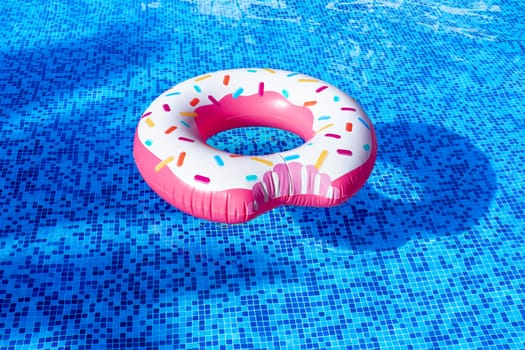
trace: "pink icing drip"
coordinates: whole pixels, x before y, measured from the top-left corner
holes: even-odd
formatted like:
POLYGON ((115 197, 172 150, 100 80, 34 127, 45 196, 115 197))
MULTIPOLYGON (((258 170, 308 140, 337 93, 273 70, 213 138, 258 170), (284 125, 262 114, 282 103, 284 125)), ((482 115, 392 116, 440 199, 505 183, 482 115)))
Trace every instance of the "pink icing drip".
MULTIPOLYGON (((308 181, 307 184, 307 192, 310 193, 314 193, 314 189, 315 181, 308 181)), ((307 165, 306 168, 308 173, 312 173, 318 170, 312 165, 307 165)))
POLYGON ((263 176, 263 182, 266 184, 268 193, 269 193, 269 197, 271 198, 275 197, 276 190, 274 182, 272 176, 272 172, 266 172, 263 176))
POLYGON ((288 168, 291 176, 292 176, 292 182, 293 194, 297 194, 301 193, 302 189, 302 173, 301 169, 303 168, 302 164, 297 162, 293 162, 293 163, 288 164, 288 168))
POLYGON ((279 182, 279 192, 280 196, 286 196, 290 194, 290 178, 291 172, 286 168, 288 167, 284 164, 279 164, 274 167, 273 171, 278 174, 279 182))
POLYGON ((320 176, 320 193, 318 193, 322 196, 326 196, 329 188, 330 188, 331 184, 331 180, 329 176, 326 174, 319 174, 320 176))
POLYGON ((325 198, 328 193, 328 190, 331 186, 331 180, 328 174, 318 172, 316 167, 310 165, 306 166, 298 162, 282 164, 276 165, 272 170, 265 173, 262 178, 262 181, 255 184, 252 189, 254 197, 257 201, 266 202, 275 198, 282 197, 286 197, 300 194, 307 195, 317 195, 325 198), (316 194, 315 187, 316 178, 319 178, 319 193, 316 194), (277 174, 278 184, 274 183, 274 179, 272 174, 277 174), (306 170, 306 177, 304 180, 302 174, 303 166, 306 170), (306 181, 303 191, 303 180, 306 181))

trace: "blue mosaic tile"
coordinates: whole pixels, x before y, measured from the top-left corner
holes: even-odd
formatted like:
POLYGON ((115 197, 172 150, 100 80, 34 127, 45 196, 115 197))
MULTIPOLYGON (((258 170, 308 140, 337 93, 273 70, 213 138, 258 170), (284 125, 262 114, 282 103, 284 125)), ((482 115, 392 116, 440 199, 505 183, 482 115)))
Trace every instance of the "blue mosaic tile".
MULTIPOLYGON (((3 349, 525 349, 525 269, 524 254, 525 170, 524 145, 524 10, 519 1, 469 1, 425 2, 411 0, 379 1, 205 0, 123 2, 93 0, 60 2, 0 1, 0 116, 0 345, 3 349), (193 218, 168 205, 146 186, 133 163, 132 148, 134 131, 141 114, 156 96, 181 81, 214 70, 258 66, 298 71, 328 81, 358 99, 375 123, 379 147, 377 164, 367 184, 354 198, 335 208, 280 207, 243 225, 223 225, 193 218)), ((232 130, 214 136, 209 143, 227 151, 256 153, 294 148, 303 142, 285 131, 252 128, 232 130)))

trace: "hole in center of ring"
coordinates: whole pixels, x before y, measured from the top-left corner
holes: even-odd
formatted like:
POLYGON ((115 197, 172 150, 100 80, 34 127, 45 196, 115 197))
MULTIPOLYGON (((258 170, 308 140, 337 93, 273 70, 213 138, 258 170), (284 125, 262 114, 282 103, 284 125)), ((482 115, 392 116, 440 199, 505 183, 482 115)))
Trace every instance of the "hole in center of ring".
POLYGON ((210 137, 206 142, 210 146, 223 151, 234 154, 249 156, 266 155, 291 150, 304 144, 305 142, 301 137, 291 132, 282 129, 267 127, 241 127, 220 132, 210 137))

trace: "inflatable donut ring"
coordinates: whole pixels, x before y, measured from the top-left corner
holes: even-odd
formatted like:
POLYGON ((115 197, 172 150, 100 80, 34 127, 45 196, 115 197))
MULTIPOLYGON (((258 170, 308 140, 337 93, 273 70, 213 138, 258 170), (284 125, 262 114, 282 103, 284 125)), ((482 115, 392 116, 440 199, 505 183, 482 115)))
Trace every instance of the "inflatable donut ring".
POLYGON ((326 207, 337 205, 347 200, 365 184, 375 163, 377 149, 375 133, 370 120, 356 101, 332 85, 302 74, 272 69, 235 69, 210 73, 182 82, 164 93, 153 102, 143 115, 136 130, 134 142, 134 156, 138 169, 148 185, 163 199, 184 212, 207 220, 226 223, 243 223, 280 205, 292 205, 326 207), (273 127, 289 131, 301 137, 306 142, 297 148, 280 153, 252 156, 231 154, 207 145, 205 140, 222 131, 247 126, 273 127))

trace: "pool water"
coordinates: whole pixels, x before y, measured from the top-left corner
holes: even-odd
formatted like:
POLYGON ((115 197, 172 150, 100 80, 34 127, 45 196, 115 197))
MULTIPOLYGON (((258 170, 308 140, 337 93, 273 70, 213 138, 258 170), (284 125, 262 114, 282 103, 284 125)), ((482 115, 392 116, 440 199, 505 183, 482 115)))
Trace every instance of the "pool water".
MULTIPOLYGON (((0 192, 0 349, 525 349, 525 118, 525 8, 520 0, 354 0, 261 0, 21 1, 0 1, 0 192), (334 208, 280 207, 245 224, 223 225, 194 218, 168 205, 147 186, 136 169, 132 155, 133 134, 141 114, 158 95, 179 82, 212 71, 241 67, 267 67, 296 71, 330 82, 357 99, 376 125, 379 147, 377 164, 366 186, 346 203, 334 208)), ((236 147, 258 152, 296 146, 280 131, 262 132, 256 129, 214 137, 216 147, 236 147)))

